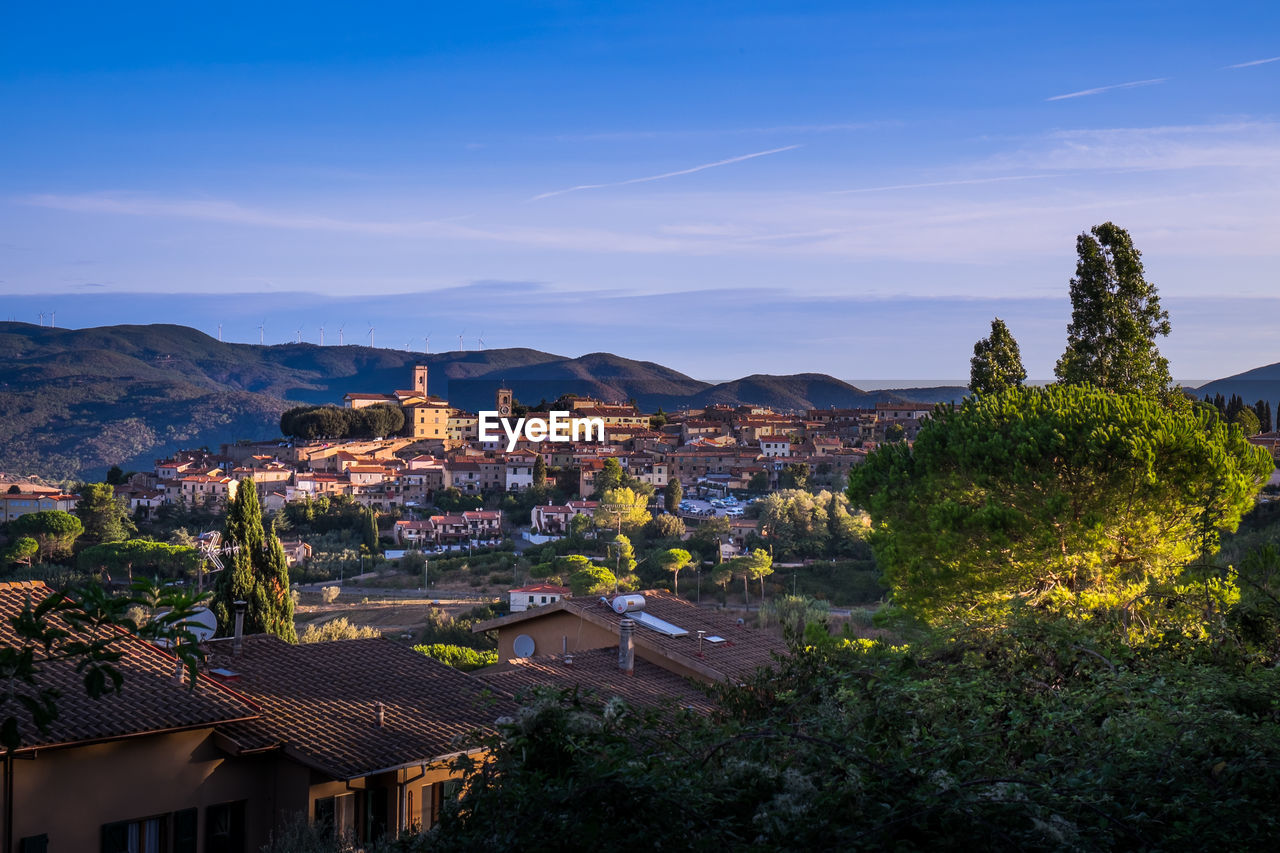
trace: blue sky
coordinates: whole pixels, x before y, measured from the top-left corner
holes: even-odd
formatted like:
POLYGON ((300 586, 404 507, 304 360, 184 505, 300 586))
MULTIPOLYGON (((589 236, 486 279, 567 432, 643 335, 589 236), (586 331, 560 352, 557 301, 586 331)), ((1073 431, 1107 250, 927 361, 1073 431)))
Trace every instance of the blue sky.
POLYGON ((0 317, 30 320, 51 309, 64 327, 123 321, 187 323, 235 341, 317 339, 320 326, 384 346, 468 347, 527 346, 573 355, 600 349, 658 361, 702 378, 818 370, 849 378, 963 378, 973 343, 997 313, 1011 323, 1033 376, 1048 376, 1064 342, 1075 234, 1107 219, 1129 228, 1172 316, 1174 334, 1161 345, 1178 377, 1207 379, 1280 360, 1274 343, 1280 223, 1280 12, 1274 4, 1100 3, 735 4, 388 4, 152 5, 24 4, 0 31, 0 317))

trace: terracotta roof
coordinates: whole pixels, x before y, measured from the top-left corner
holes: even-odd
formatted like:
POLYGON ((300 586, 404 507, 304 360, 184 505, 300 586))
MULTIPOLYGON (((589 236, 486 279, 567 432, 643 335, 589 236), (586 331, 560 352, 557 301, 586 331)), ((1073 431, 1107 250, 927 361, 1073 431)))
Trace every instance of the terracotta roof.
MULTIPOLYGON (((57 702, 58 717, 43 734, 22 713, 18 715, 23 750, 113 740, 131 736, 204 727, 255 716, 259 710, 241 695, 203 676, 192 686, 175 682, 176 659, 121 629, 100 629, 92 633, 93 637, 115 636, 120 639, 113 647, 124 655, 114 665, 124 678, 120 693, 93 699, 86 694, 83 673, 76 673, 74 662, 48 662, 41 664, 37 680, 40 688, 52 687, 60 692, 57 702)), ((40 582, 0 582, 0 643, 13 647, 18 641, 11 619, 22 611, 28 598, 34 604, 54 591, 40 582)), ((18 683, 14 687, 20 695, 28 689, 18 683)))
POLYGON ((352 779, 385 769, 438 760, 462 751, 455 738, 485 727, 514 708, 504 697, 491 698, 483 682, 393 642, 379 638, 291 645, 269 635, 246 636, 242 655, 231 656, 230 640, 211 641, 210 664, 240 674, 234 687, 252 698, 263 709, 259 719, 220 727, 218 731, 243 752, 279 747, 296 760, 336 779, 352 779), (376 703, 385 704, 384 726, 376 725, 376 703))
POLYGON ((518 697, 536 687, 545 686, 559 689, 577 687, 593 692, 602 699, 618 696, 636 707, 660 707, 671 704, 705 713, 711 713, 716 707, 704 690, 694 682, 642 659, 634 660, 634 674, 628 677, 620 670, 617 648, 609 648, 573 653, 569 665, 563 655, 511 660, 476 672, 474 676, 495 688, 518 697))
MULTIPOLYGON (((717 681, 737 680, 753 674, 758 668, 773 666, 775 654, 784 654, 787 646, 779 637, 738 624, 737 616, 702 608, 665 592, 647 590, 642 593, 646 600, 644 611, 686 630, 687 637, 670 637, 638 624, 634 634, 638 656, 666 658, 675 664, 717 681), (720 636, 726 641, 722 643, 703 642, 700 650, 697 633, 701 629, 708 636, 720 636)), ((564 611, 570 612, 617 635, 622 617, 600 598, 563 598, 557 602, 476 624, 472 630, 477 632, 497 629, 564 611)))

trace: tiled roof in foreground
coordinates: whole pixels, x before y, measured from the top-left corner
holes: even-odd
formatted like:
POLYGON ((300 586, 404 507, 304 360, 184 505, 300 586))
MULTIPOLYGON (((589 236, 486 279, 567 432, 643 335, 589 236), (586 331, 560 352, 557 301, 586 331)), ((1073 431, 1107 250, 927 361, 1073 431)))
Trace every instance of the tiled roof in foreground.
MULTIPOLYGON (((753 674, 758 669, 775 665, 775 655, 787 654, 786 644, 782 639, 771 634, 743 625, 739 619, 724 612, 702 608, 666 592, 647 590, 642 593, 645 599, 643 611, 688 632, 685 636, 671 637, 639 624, 635 627, 634 636, 638 657, 655 654, 716 681, 739 681, 753 674), (699 643, 697 631, 704 631, 704 639, 699 643), (713 642, 710 637, 719 637, 723 642, 713 642)), ((476 624, 472 631, 495 630, 566 610, 617 635, 621 618, 604 599, 593 597, 568 597, 547 605, 476 624)))
POLYGON ((246 636, 241 655, 233 656, 230 639, 212 641, 208 665, 237 673, 233 686, 253 699, 263 711, 258 719, 218 729, 240 752, 279 748, 299 762, 339 779, 352 779, 378 771, 441 759, 464 750, 460 737, 491 725, 497 717, 511 713, 514 706, 504 697, 495 698, 484 683, 403 646, 380 638, 291 645, 269 635, 246 636), (377 703, 384 705, 383 725, 377 725, 377 703))
MULTIPOLYGON (((259 710, 243 696, 207 677, 199 677, 194 685, 175 681, 177 662, 171 655, 121 629, 102 629, 96 636, 116 636, 119 641, 112 646, 124 656, 113 665, 124 676, 120 693, 109 693, 95 700, 86 693, 83 673, 77 673, 73 662, 38 662, 37 689, 52 687, 60 692, 56 702, 58 716, 47 732, 41 733, 25 713, 17 712, 23 744, 21 750, 106 741, 128 737, 204 727, 254 717, 259 710)), ((21 612, 29 599, 34 605, 54 591, 40 582, 0 582, 0 643, 12 647, 19 641, 11 619, 21 612)), ((18 693, 31 690, 23 685, 14 684, 18 693)), ((7 713, 13 713, 17 703, 11 703, 7 713)))
POLYGON ((540 686, 559 689, 577 687, 590 691, 605 700, 617 695, 635 707, 661 708, 669 705, 709 714, 716 706, 702 688, 685 678, 642 659, 634 660, 634 674, 628 675, 620 670, 617 648, 606 648, 571 654, 510 660, 474 673, 475 677, 512 695, 518 695, 540 686))

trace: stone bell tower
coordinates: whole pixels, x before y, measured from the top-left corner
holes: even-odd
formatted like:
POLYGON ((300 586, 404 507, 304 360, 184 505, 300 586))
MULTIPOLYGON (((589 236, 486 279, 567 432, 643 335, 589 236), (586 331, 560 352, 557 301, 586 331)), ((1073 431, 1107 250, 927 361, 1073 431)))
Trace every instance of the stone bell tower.
POLYGON ((509 416, 512 412, 513 394, 511 390, 506 388, 499 388, 496 393, 496 409, 500 416, 509 416))
POLYGON ((413 369, 413 390, 425 398, 427 396, 428 374, 428 365, 424 364, 416 364, 413 369))

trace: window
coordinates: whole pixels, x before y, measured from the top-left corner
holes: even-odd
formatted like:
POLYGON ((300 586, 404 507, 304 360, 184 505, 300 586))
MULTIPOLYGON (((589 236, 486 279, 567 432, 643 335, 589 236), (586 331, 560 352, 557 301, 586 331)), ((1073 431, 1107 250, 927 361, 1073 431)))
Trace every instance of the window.
POLYGON ((198 835, 198 811, 195 807, 173 813, 173 836, 172 853, 197 853, 198 835))
POLYGON ((245 800, 207 807, 206 814, 205 849, 206 853, 244 853, 245 800))
POLYGON ((47 853, 48 847, 48 838, 47 834, 43 834, 36 836, 32 836, 23 838, 19 841, 18 848, 19 853, 47 853))
POLYGON ((340 795, 323 798, 317 798, 315 802, 315 822, 327 828, 327 831, 335 836, 354 836, 355 830, 355 795, 351 793, 346 793, 340 795))
POLYGON ((123 821, 102 825, 102 853, 160 853, 164 850, 165 832, 168 814, 129 821, 123 821))

